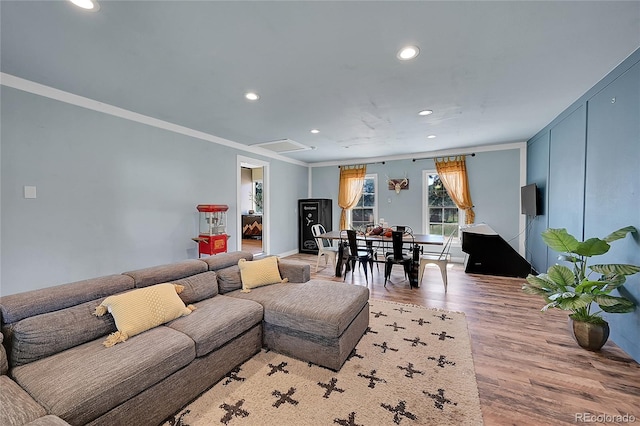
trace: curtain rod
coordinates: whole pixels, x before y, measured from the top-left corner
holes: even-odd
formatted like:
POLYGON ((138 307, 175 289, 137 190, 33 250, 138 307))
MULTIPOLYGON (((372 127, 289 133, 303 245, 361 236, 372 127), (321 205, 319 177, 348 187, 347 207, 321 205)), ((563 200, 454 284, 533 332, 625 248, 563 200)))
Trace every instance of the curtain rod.
POLYGON ((460 154, 445 156, 426 157, 420 158, 413 158, 412 161, 415 162, 421 160, 432 159, 441 158, 445 158, 463 156, 469 156, 473 157, 477 154, 473 153, 463 153, 465 154, 460 154))
MULTIPOLYGON (((422 160, 448 157, 465 156, 469 156, 473 157, 477 154, 473 153, 464 153, 462 154, 461 154, 445 156, 425 157, 421 158, 414 158, 413 157, 412 162, 414 162, 422 160)), ((369 165, 372 164, 381 164, 385 165, 386 161, 377 161, 379 162, 361 163, 358 164, 362 164, 369 165)), ((338 168, 342 167, 339 164, 338 168)))
MULTIPOLYGON (((383 161, 378 161, 380 162, 361 163, 357 163, 360 164, 366 165, 375 164, 383 164, 383 165, 387 162, 383 161)), ((343 167, 345 165, 338 165, 340 166, 336 166, 339 168, 343 167)), ((352 164, 351 166, 353 166, 352 164)))

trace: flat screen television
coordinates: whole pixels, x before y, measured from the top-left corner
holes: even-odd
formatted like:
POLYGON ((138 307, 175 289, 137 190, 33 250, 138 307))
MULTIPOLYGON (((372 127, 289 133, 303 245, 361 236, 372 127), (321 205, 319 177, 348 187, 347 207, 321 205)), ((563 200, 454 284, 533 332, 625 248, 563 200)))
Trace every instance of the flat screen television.
POLYGON ((530 216, 536 216, 540 214, 540 206, 537 185, 534 183, 521 187, 521 213, 530 216))

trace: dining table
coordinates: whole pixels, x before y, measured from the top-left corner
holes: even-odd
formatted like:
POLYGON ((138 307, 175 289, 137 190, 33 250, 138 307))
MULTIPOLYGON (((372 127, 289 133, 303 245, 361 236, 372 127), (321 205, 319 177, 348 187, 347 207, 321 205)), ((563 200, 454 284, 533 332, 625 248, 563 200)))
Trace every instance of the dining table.
MULTIPOLYGON (((429 245, 440 246, 444 246, 444 238, 442 235, 430 234, 416 234, 406 233, 403 237, 403 242, 412 245, 411 249, 413 253, 415 263, 419 257, 420 247, 429 245)), ((343 240, 344 244, 340 244, 338 250, 338 255, 336 261, 336 267, 335 276, 338 277, 342 276, 343 256, 345 247, 348 247, 348 239, 345 231, 329 231, 318 236, 318 238, 333 240, 343 240)), ((376 242, 378 246, 387 247, 391 247, 393 238, 382 235, 367 234, 358 233, 357 239, 363 241, 371 249, 376 242)), ((417 281, 415 285, 417 288, 417 281)), ((350 266, 347 264, 347 268, 350 266)))
MULTIPOLYGON (((438 245, 442 246, 444 243, 444 238, 442 235, 432 234, 405 234, 402 240, 406 243, 413 243, 421 245, 438 245)), ((363 240, 369 241, 391 243, 393 238, 382 235, 376 235, 370 234, 366 235, 358 234, 356 238, 363 240)), ((345 231, 329 231, 318 236, 320 238, 334 240, 347 239, 345 231)))

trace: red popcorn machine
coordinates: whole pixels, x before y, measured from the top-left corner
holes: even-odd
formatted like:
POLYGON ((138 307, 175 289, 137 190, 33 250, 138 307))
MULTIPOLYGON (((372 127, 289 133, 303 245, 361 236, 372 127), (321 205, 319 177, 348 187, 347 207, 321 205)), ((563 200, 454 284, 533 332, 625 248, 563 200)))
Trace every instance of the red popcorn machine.
POLYGON ((199 213, 199 236, 193 240, 198 243, 199 251, 199 258, 203 255, 212 255, 227 252, 227 241, 229 237, 226 233, 226 213, 229 207, 227 205, 209 204, 202 204, 197 206, 199 213))

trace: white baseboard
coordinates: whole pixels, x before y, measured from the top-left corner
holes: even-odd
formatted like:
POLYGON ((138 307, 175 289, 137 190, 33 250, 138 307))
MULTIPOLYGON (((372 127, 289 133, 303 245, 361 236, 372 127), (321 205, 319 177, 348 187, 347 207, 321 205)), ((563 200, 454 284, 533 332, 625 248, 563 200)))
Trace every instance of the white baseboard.
POLYGON ((298 249, 294 249, 289 251, 277 254, 276 256, 281 257, 285 257, 297 254, 299 253, 299 251, 298 249))

